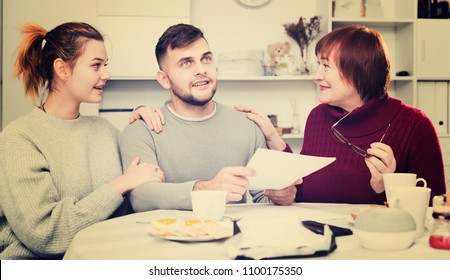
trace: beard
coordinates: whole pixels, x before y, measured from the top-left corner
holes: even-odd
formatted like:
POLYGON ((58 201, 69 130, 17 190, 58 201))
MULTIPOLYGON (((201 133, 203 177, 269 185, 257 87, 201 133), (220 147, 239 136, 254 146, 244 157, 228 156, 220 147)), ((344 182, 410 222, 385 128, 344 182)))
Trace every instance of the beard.
POLYGON ((177 98, 190 105, 200 107, 205 105, 212 100, 216 92, 217 88, 217 86, 211 89, 211 93, 207 96, 202 96, 204 97, 200 98, 193 96, 191 92, 186 92, 181 89, 177 87, 170 80, 170 82, 172 86, 172 91, 173 93, 177 98))
POLYGON ((173 92, 175 96, 184 102, 191 105, 200 107, 205 105, 210 101, 211 101, 215 94, 216 90, 217 89, 213 89, 212 88, 211 93, 208 97, 201 99, 195 97, 190 93, 181 93, 178 91, 174 89, 173 88, 173 92))

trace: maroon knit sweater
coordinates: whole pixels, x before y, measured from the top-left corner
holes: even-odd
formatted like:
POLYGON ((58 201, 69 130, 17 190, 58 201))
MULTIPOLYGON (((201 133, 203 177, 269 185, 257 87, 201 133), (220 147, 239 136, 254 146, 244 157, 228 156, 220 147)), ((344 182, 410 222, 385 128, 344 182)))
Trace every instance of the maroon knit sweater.
MULTIPOLYGON (((431 197, 445 193, 445 180, 442 154, 437 134, 429 118, 420 110, 407 105, 397 98, 386 97, 388 98, 370 100, 361 107, 356 109, 347 117, 336 126, 337 130, 349 140, 349 142, 366 150, 372 142, 379 142, 390 122, 390 127, 382 142, 390 146, 393 150, 397 165, 395 172, 400 173, 415 173, 418 177, 425 178, 431 190, 431 197)), ((328 157, 336 157, 336 161, 322 169, 305 177, 302 185, 297 186, 297 202, 351 203, 356 204, 383 204, 386 199, 385 193, 376 194, 370 186, 370 180, 371 176, 368 168, 364 162, 364 158, 339 141, 331 131, 331 126, 346 114, 339 108, 324 104, 320 104, 312 110, 307 120, 301 154, 328 157)))

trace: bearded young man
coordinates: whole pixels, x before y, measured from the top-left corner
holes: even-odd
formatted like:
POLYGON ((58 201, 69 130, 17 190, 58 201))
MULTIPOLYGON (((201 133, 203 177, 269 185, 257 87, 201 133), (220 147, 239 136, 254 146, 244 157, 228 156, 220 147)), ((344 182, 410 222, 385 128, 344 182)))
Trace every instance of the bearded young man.
MULTIPOLYGON (((233 108, 212 101, 217 89, 217 74, 212 52, 201 30, 189 24, 178 24, 168 28, 160 38, 156 46, 156 56, 160 69, 157 73, 157 79, 161 86, 170 92, 170 100, 160 109, 165 118, 164 132, 156 133, 140 119, 125 128, 120 138, 120 147, 123 166, 127 166, 138 155, 142 161, 155 164, 162 168, 165 176, 165 183, 150 183, 139 186, 129 194, 133 209, 138 212, 159 209, 192 209, 190 195, 191 191, 212 190, 223 190, 227 192, 227 202, 237 203, 246 201, 246 194, 249 184, 247 177, 254 176, 255 171, 245 166, 258 148, 266 148, 265 139, 258 126, 247 118, 245 113, 238 112, 233 108)), ((254 202, 266 202, 271 201, 276 204, 285 205, 291 204, 295 197, 296 190, 293 185, 281 190, 250 191, 254 202)))

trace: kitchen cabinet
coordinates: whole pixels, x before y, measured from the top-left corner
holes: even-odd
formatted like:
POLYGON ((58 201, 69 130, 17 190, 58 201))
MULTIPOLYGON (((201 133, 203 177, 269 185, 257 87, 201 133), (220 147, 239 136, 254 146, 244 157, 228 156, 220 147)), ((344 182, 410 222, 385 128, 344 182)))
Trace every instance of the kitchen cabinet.
POLYGON ((450 30, 450 19, 419 19, 417 22, 417 38, 416 42, 417 46, 417 54, 416 58, 417 64, 417 79, 424 80, 450 80, 450 59, 449 51, 450 47, 450 38, 449 34, 450 30))
POLYGON ((157 1, 135 0, 131 1, 111 0, 98 0, 97 18, 98 22, 98 27, 105 35, 105 40, 110 58, 109 69, 113 79, 143 79, 154 78, 159 68, 154 53, 154 49, 159 37, 167 27, 177 23, 190 23, 190 0, 173 0, 157 1))
POLYGON ((450 57, 447 52, 450 48, 450 37, 448 36, 450 29, 450 20, 446 19, 418 19, 416 23, 416 47, 417 51, 416 56, 417 81, 418 101, 418 107, 424 111, 432 120, 440 137, 440 141, 443 155, 447 191, 450 191, 450 128, 449 124, 450 118, 450 92, 449 88, 450 74, 450 69, 448 66, 450 63, 450 57))
POLYGON ((447 19, 418 19, 416 23, 416 63, 417 75, 418 107, 424 111, 431 119, 440 137, 440 141, 444 162, 444 168, 446 181, 447 191, 450 191, 450 128, 449 124, 450 118, 450 92, 449 88, 450 74, 450 69, 448 66, 450 63, 450 57, 447 52, 450 48, 450 38, 448 34, 450 30, 450 21, 447 19))
POLYGON ((440 137, 440 142, 443 156, 444 164, 444 169, 446 181, 446 185, 447 191, 450 191, 450 137, 448 136, 444 136, 440 137))
POLYGON ((419 81, 417 86, 418 98, 418 102, 417 107, 423 110, 430 118, 439 134, 447 134, 449 129, 448 124, 449 117, 448 110, 448 100, 449 96, 448 87, 448 82, 442 81, 419 81))

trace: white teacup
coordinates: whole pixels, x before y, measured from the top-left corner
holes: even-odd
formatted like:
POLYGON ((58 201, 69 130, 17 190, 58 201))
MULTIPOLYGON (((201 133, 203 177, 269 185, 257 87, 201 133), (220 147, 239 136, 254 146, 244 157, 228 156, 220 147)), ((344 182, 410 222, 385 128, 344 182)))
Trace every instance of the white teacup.
POLYGON ((427 187, 427 183, 425 179, 421 178, 417 178, 417 175, 413 173, 384 173, 383 175, 382 173, 386 196, 387 198, 389 195, 389 193, 392 188, 401 187, 416 187, 419 182, 423 182, 423 187, 427 187))
POLYGON ((220 220, 223 216, 225 211, 226 201, 226 197, 227 193, 225 191, 213 190, 200 190, 198 191, 192 191, 191 194, 192 207, 195 217, 199 219, 206 220, 220 220))
POLYGON ((404 210, 410 213, 413 217, 416 223, 416 230, 415 237, 418 238, 422 237, 424 233, 425 223, 431 192, 430 188, 419 187, 400 186, 391 189, 387 198, 388 202, 390 208, 396 208, 404 210))

